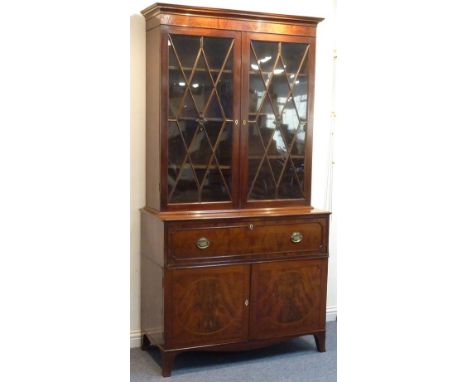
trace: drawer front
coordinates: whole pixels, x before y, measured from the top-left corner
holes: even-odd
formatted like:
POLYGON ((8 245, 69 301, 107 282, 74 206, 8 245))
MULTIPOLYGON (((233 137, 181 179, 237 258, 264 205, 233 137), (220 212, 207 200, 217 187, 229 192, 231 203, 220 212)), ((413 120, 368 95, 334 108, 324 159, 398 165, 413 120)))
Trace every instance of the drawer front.
POLYGON ((251 254, 264 254, 304 252, 326 252, 326 247, 328 231, 328 219, 292 219, 290 220, 278 220, 246 221, 234 223, 203 225, 196 224, 180 227, 176 226, 169 229, 169 242, 168 251, 170 258, 176 261, 182 259, 217 258, 237 256, 243 256, 251 254))

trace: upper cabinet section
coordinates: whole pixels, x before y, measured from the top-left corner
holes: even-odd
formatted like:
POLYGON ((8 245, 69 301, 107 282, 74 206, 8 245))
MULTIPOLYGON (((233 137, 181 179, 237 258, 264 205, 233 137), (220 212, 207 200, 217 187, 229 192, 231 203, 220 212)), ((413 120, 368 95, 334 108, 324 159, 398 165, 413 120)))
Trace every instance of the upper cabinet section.
POLYGON ((146 186, 147 206, 158 210, 195 210, 310 205, 310 197, 314 70, 316 25, 321 19, 314 18, 157 4, 142 11, 147 19, 147 103, 146 160, 147 182, 146 186))

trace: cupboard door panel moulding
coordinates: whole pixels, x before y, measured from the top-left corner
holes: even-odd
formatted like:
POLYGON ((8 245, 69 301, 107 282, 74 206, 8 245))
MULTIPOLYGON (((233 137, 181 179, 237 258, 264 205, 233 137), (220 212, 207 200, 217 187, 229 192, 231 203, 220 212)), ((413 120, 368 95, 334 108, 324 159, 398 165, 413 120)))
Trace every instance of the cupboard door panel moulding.
POLYGON ((161 352, 163 376, 170 376, 176 354, 188 350, 240 350, 257 348, 305 334, 315 335, 319 351, 324 351, 325 331, 325 305, 327 282, 329 212, 311 208, 312 131, 315 65, 315 34, 320 18, 164 4, 156 4, 143 11, 147 24, 147 53, 146 206, 142 211, 141 323, 144 349, 157 345, 161 352))
POLYGON ((166 303, 166 322, 170 323, 166 338, 167 346, 184 346, 243 341, 247 339, 248 325, 248 307, 245 303, 249 297, 250 267, 246 265, 238 265, 214 268, 203 268, 176 270, 167 271, 167 287, 169 291, 169 299, 166 303))
POLYGON ((323 308, 326 303, 326 297, 324 293, 327 277, 327 271, 326 260, 313 260, 261 263, 252 266, 251 318, 250 323, 251 338, 262 339, 277 337, 282 337, 317 331, 325 331, 325 316, 323 308))

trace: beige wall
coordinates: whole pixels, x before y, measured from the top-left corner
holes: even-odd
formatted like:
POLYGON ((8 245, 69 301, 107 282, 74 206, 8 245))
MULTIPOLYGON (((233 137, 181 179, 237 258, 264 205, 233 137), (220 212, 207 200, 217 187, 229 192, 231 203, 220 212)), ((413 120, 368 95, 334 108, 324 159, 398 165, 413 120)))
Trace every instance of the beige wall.
POLYGON ((139 315, 140 303, 139 293, 140 285, 140 231, 139 208, 144 207, 145 201, 145 70, 146 66, 145 61, 145 48, 146 44, 145 35, 145 21, 143 15, 132 15, 131 20, 131 120, 130 144, 131 142, 131 177, 130 230, 131 234, 130 243, 130 273, 131 289, 130 293, 131 301, 130 318, 131 332, 136 338, 139 334, 140 322, 140 313, 139 315))
MULTIPOLYGON (((319 24, 317 46, 316 75, 313 154, 312 195, 312 205, 318 208, 325 209, 331 209, 331 190, 332 178, 331 166, 332 158, 331 154, 333 121, 330 116, 333 109, 334 92, 333 88, 334 68, 334 1, 330 0, 319 4, 311 4, 305 9, 299 9, 297 4, 291 9, 277 8, 268 2, 259 1, 255 3, 243 2, 236 3, 234 8, 282 13, 291 13, 323 17, 327 19, 319 24)), ((145 203, 145 76, 145 28, 144 19, 140 14, 136 14, 131 17, 131 203, 130 207, 131 221, 131 252, 130 261, 131 283, 131 346, 138 346, 140 324, 139 305, 140 301, 139 296, 140 261, 139 262, 140 240, 139 210, 145 203)), ((332 320, 336 315, 336 307, 337 303, 336 288, 336 219, 332 219, 332 227, 330 239, 330 254, 329 277, 327 307, 328 311, 327 318, 332 320)), ((196 1, 184 0, 183 2, 174 1, 178 3, 209 6, 223 6, 209 1, 196 1)), ((139 11, 152 3, 142 3, 139 11)))

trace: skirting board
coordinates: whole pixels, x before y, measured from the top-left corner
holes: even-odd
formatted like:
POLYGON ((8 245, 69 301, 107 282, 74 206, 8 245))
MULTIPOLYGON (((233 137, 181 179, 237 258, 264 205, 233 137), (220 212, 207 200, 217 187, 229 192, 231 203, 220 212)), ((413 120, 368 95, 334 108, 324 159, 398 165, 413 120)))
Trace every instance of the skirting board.
MULTIPOLYGON (((141 346, 141 331, 139 330, 134 330, 130 332, 130 347, 132 348, 136 348, 141 346)), ((337 307, 335 306, 329 306, 328 308, 327 306, 326 316, 326 320, 327 322, 331 321, 335 321, 337 318, 337 307)), ((162 328, 160 331, 162 332, 162 328)))
POLYGON ((328 306, 326 310, 326 321, 328 322, 337 320, 337 307, 335 306, 328 306))

